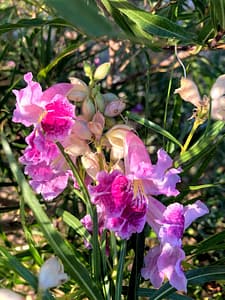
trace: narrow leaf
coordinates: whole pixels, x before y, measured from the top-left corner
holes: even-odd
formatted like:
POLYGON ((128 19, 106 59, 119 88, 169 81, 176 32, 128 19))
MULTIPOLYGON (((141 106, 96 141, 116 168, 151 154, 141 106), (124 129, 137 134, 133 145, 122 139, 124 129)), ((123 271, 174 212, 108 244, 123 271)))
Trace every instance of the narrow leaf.
POLYGON ((126 1, 122 1, 115 0, 109 2, 114 8, 118 10, 125 15, 126 15, 129 20, 137 25, 140 29, 149 34, 163 38, 174 38, 183 41, 193 41, 193 36, 190 34, 183 28, 175 23, 164 17, 157 15, 150 14, 149 12, 142 10, 138 8, 126 1))
POLYGON ((67 1, 67 2, 59 0, 45 0, 46 4, 56 9, 57 13, 65 19, 88 35, 97 37, 105 35, 110 36, 116 36, 112 26, 108 20, 102 15, 101 15, 95 2, 96 1, 74 0, 67 1))
POLYGON ((176 144, 181 148, 182 148, 182 146, 180 142, 171 134, 160 126, 154 123, 153 122, 146 119, 135 114, 133 114, 127 111, 126 114, 126 115, 129 119, 133 120, 142 125, 153 130, 154 132, 158 133, 163 136, 167 138, 172 141, 172 142, 176 144))
POLYGON ((9 23, 1 25, 0 26, 0 34, 4 33, 21 28, 40 27, 47 25, 58 26, 62 26, 71 27, 73 26, 61 18, 57 18, 50 20, 44 20, 39 18, 35 18, 33 19, 22 19, 16 23, 9 23))

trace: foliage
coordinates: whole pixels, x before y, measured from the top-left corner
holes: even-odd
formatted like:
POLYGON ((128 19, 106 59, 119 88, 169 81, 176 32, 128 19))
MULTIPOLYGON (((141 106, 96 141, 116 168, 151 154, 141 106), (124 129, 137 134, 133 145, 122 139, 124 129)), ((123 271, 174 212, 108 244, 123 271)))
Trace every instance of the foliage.
MULTIPOLYGON (((173 92, 180 86, 180 79, 186 76, 195 82, 201 96, 210 96, 210 91, 217 77, 225 73, 224 66, 225 1, 201 0, 151 1, 101 0, 41 1, 11 1, 0 3, 0 62, 2 71, 0 77, 0 115, 2 139, 1 155, 0 232, 0 267, 1 287, 8 287, 24 294, 37 293, 39 268, 47 258, 54 254, 60 258, 71 279, 65 284, 42 295, 44 299, 129 299, 223 299, 225 294, 223 283, 225 279, 224 262, 224 168, 224 120, 215 120, 210 116, 211 104, 207 117, 191 132, 197 118, 193 113, 193 106, 173 92), (187 229, 183 239, 186 258, 183 264, 188 281, 188 294, 178 293, 168 282, 157 290, 140 276, 143 259, 143 251, 156 244, 156 236, 148 225, 141 234, 135 234, 126 242, 111 234, 109 243, 111 251, 109 257, 104 254, 107 248, 105 235, 99 240, 96 232, 93 238, 80 222, 86 213, 87 205, 96 223, 97 213, 90 203, 85 184, 79 193, 69 184, 66 190, 51 202, 47 202, 39 195, 35 195, 23 174, 18 160, 26 146, 25 137, 31 132, 30 128, 12 122, 12 115, 15 108, 15 97, 11 90, 24 88, 23 75, 30 71, 44 89, 58 82, 68 82, 71 77, 81 78, 87 85, 91 80, 87 67, 95 68, 108 61, 111 66, 107 76, 100 78, 97 85, 102 94, 109 92, 118 95, 126 102, 126 110, 115 122, 124 121, 132 125, 147 147, 154 162, 157 148, 164 148, 173 159, 175 167, 182 167, 181 182, 178 187, 180 194, 176 197, 160 196, 160 200, 167 205, 178 201, 185 205, 200 199, 209 207, 211 213, 187 229), (20 246, 8 233, 4 221, 12 215, 18 217, 22 232, 20 246), (83 243, 84 239, 88 242, 92 241, 93 250, 88 250, 83 243)), ((67 162, 71 164, 70 157, 61 149, 67 162)), ((72 162, 71 167, 78 181, 77 171, 72 162)), ((14 238, 21 231, 14 229, 14 238)))

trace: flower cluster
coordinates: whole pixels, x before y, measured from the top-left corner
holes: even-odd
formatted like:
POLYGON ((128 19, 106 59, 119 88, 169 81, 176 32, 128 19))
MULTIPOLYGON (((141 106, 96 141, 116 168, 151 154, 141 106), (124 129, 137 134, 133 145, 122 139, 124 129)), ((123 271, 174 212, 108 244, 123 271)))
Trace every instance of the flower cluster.
MULTIPOLYGON (((162 148, 157 151, 157 162, 153 164, 144 144, 131 127, 123 124, 116 124, 115 117, 119 116, 125 107, 124 101, 111 93, 101 94, 99 88, 95 83, 100 80, 105 72, 104 66, 99 66, 95 73, 90 75, 90 82, 89 86, 77 78, 72 78, 70 83, 59 83, 43 91, 38 83, 33 81, 31 72, 23 76, 27 86, 21 90, 14 90, 17 100, 16 108, 13 117, 13 122, 19 122, 26 126, 33 126, 33 130, 26 139, 27 146, 20 160, 25 166, 25 173, 30 176, 30 184, 37 193, 41 193, 45 200, 50 200, 56 197, 66 188, 69 178, 73 179, 75 188, 79 187, 68 164, 55 143, 60 142, 66 152, 71 158, 75 165, 82 166, 80 174, 82 180, 86 183, 92 205, 96 206, 98 218, 98 228, 100 236, 104 230, 113 231, 120 239, 129 239, 132 234, 141 232, 147 222, 158 236, 159 245, 149 250, 145 258, 142 275, 145 279, 149 279, 156 288, 160 287, 166 276, 176 289, 186 291, 186 279, 181 264, 185 257, 185 253, 182 249, 182 236, 184 231, 195 219, 208 213, 208 209, 201 201, 185 206, 178 203, 173 203, 167 207, 154 197, 164 195, 169 197, 178 195, 177 185, 180 181, 181 168, 174 168, 172 159, 162 148)), ((90 215, 86 215, 81 221, 88 231, 92 233, 92 220, 90 215)))

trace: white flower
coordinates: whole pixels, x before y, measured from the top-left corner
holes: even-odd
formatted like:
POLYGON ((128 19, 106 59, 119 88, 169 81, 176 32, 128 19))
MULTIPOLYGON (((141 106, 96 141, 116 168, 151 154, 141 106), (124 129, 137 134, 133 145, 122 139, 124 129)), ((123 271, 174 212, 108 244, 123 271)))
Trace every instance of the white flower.
POLYGON ((56 287, 61 284, 65 282, 69 279, 68 275, 64 272, 64 268, 62 264, 57 257, 52 257, 45 261, 40 270, 38 278, 39 280, 39 285, 38 283, 39 290, 43 290, 42 291, 46 290, 50 288, 56 287))
POLYGON ((3 300, 25 300, 25 298, 18 294, 8 289, 2 288, 0 288, 0 299, 3 300))

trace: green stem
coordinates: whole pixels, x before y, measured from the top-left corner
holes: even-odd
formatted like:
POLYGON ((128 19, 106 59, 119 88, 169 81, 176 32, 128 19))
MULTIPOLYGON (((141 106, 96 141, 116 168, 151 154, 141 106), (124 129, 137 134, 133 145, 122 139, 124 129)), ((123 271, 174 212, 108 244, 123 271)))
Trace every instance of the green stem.
POLYGON ((56 142, 56 144, 64 157, 69 166, 72 171, 75 178, 80 188, 80 190, 84 197, 82 197, 82 200, 84 200, 90 214, 93 215, 93 213, 90 201, 90 197, 87 189, 82 179, 76 166, 73 162, 70 157, 67 153, 65 153, 63 146, 58 142, 56 142))
POLYGON ((202 123, 203 122, 199 120, 195 120, 195 121, 191 130, 181 151, 181 154, 183 154, 187 149, 192 139, 194 134, 197 129, 202 123))

